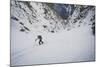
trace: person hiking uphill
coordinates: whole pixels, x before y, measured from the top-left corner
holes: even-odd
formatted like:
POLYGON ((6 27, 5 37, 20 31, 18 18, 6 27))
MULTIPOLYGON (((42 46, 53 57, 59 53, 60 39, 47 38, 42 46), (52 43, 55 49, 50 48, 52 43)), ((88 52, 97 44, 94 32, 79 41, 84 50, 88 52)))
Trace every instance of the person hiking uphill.
POLYGON ((36 40, 35 41, 39 40, 39 45, 42 45, 43 43, 42 39, 43 39, 41 35, 38 35, 36 40))

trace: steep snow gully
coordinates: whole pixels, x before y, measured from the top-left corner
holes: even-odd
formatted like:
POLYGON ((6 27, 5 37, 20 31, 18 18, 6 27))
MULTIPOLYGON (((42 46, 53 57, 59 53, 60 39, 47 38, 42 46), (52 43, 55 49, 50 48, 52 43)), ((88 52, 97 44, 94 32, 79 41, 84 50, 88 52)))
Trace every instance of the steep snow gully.
POLYGON ((95 6, 85 5, 64 4, 54 3, 32 2, 34 1, 23 1, 11 0, 11 64, 12 66, 19 65, 25 65, 40 64, 57 63, 70 62, 89 61, 94 61, 95 59, 95 6), (43 41, 44 42, 40 44, 42 45, 39 45, 39 41, 43 41), (38 35, 42 36, 38 38, 38 35))

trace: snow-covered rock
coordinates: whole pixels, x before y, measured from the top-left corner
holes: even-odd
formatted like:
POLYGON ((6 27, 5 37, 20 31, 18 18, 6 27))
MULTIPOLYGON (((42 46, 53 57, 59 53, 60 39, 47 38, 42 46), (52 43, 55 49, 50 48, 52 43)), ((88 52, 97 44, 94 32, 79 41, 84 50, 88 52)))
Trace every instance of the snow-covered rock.
POLYGON ((89 25, 94 26, 95 19, 92 18, 95 18, 95 8, 94 6, 78 5, 69 5, 68 3, 68 5, 48 3, 31 2, 26 1, 22 2, 24 1, 16 1, 12 0, 11 3, 11 20, 12 22, 16 22, 17 27, 19 28, 16 28, 23 32, 25 31, 26 32, 30 32, 28 31, 35 32, 49 32, 54 33, 65 29, 66 27, 69 30, 74 28, 76 27, 80 27, 81 25, 85 25, 85 24, 89 25))

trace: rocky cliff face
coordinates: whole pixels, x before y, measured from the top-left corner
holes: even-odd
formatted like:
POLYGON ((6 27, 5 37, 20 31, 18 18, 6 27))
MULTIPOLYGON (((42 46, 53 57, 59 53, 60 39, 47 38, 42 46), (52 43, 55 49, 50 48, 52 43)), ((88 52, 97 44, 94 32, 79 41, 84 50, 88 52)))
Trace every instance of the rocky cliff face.
POLYGON ((25 33, 33 32, 31 33, 40 32, 38 33, 46 32, 55 33, 61 31, 65 29, 67 29, 67 31, 68 31, 74 28, 87 25, 88 26, 90 26, 92 33, 95 34, 95 8, 94 6, 84 5, 77 5, 63 4, 47 3, 34 2, 30 1, 21 1, 11 0, 11 23, 12 27, 13 27, 22 32, 27 32, 25 33))

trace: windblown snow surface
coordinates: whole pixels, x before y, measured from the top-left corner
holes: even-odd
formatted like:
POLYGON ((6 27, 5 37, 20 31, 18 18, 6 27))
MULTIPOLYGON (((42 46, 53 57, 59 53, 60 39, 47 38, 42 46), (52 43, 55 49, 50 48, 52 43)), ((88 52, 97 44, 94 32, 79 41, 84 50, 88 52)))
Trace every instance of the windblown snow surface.
POLYGON ((90 61, 94 61, 95 59, 95 8, 94 6, 84 5, 63 4, 51 3, 47 3, 27 1, 19 1, 11 0, 11 64, 12 66, 19 65, 29 65, 40 64, 59 63, 71 62, 90 61), (43 42, 45 42, 41 45, 39 45, 38 40, 36 42, 35 39, 36 39, 38 35, 41 35, 43 38, 43 42))

